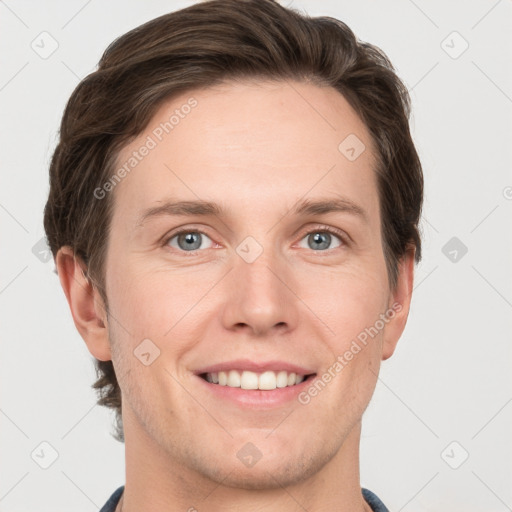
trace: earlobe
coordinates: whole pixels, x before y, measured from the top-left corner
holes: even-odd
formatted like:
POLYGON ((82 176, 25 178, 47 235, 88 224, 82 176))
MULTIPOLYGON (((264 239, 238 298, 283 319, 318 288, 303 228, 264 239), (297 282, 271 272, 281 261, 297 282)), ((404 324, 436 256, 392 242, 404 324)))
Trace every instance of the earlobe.
POLYGON ((415 248, 410 248, 399 262, 397 284, 394 290, 391 291, 388 308, 390 319, 385 329, 382 350, 382 360, 385 360, 392 356, 396 348, 397 343, 405 328, 410 308, 414 277, 415 248))
POLYGON ((91 354, 96 358, 103 361, 111 360, 110 344, 108 338, 107 317, 105 308, 102 298, 86 274, 87 270, 85 265, 69 246, 64 246, 59 249, 55 259, 56 266, 60 281, 71 311, 75 326, 86 343, 91 354))

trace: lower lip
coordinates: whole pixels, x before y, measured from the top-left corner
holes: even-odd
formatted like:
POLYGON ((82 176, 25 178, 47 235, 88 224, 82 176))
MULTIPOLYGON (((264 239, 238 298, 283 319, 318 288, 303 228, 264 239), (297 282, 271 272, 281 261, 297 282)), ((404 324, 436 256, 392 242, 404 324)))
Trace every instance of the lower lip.
POLYGON ((252 408, 261 408, 278 407, 286 404, 293 400, 297 399, 297 396, 309 386, 317 375, 311 375, 300 383, 293 386, 289 386, 272 390, 249 390, 221 385, 208 382, 200 376, 196 376, 206 388, 210 392, 222 399, 229 400, 236 403, 240 406, 252 408))

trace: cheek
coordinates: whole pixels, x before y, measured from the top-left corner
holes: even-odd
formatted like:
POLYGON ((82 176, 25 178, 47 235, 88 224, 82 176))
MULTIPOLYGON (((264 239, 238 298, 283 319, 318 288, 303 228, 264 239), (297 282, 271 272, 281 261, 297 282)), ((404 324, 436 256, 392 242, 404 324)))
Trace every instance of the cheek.
MULTIPOLYGON (((136 268, 117 269, 112 277, 112 288, 113 293, 112 310, 116 325, 115 329, 117 337, 122 343, 122 349, 124 359, 120 359, 120 364, 129 363, 123 371, 133 371, 132 379, 142 378, 148 388, 155 389, 163 385, 163 396, 171 389, 173 393, 182 391, 175 388, 173 379, 161 372, 154 375, 149 370, 164 367, 174 375, 184 376, 187 356, 204 337, 212 318, 218 314, 219 309, 216 295, 208 293, 212 286, 222 275, 215 279, 211 272, 190 271, 186 272, 171 272, 166 265, 149 266, 142 265, 136 268), (136 358, 148 353, 146 358, 151 366, 143 367, 136 358), (117 283, 119 291, 114 290, 117 283)), ((140 391, 134 390, 132 394, 136 395, 140 391)))
POLYGON ((324 323, 331 336, 325 339, 331 339, 332 348, 343 349, 346 344, 366 328, 372 326, 384 311, 387 303, 387 291, 385 277, 363 270, 351 271, 346 269, 335 271, 314 273, 305 271, 296 282, 299 290, 297 294, 304 302, 315 316, 324 323))
POLYGON ((166 334, 180 318, 184 317, 199 301, 209 286, 209 281, 190 273, 177 274, 164 266, 148 268, 148 265, 120 265, 112 270, 110 277, 109 304, 113 316, 136 338, 153 336, 159 338, 166 334))
MULTIPOLYGON (((367 272, 339 272, 328 275, 303 276, 302 282, 305 286, 301 288, 304 299, 315 315, 328 327, 327 334, 320 338, 324 340, 326 352, 330 355, 323 361, 322 374, 327 387, 338 397, 334 402, 339 406, 347 407, 350 403, 355 416, 366 406, 375 388, 382 349, 382 333, 380 315, 385 312, 388 292, 386 276, 367 272)), ((324 395, 325 406, 329 407, 329 392, 324 395)))
POLYGON ((322 368, 319 374, 320 383, 313 384, 304 393, 302 403, 315 402, 318 409, 331 410, 333 415, 342 413, 346 421, 351 424, 357 420, 367 406, 375 389, 382 350, 382 330, 375 330, 375 326, 385 309, 386 288, 380 286, 378 281, 359 276, 340 276, 336 279, 315 279, 315 284, 324 286, 317 287, 315 293, 311 292, 304 300, 314 312, 329 328, 326 335, 319 337, 323 344, 322 351, 324 355, 322 368))

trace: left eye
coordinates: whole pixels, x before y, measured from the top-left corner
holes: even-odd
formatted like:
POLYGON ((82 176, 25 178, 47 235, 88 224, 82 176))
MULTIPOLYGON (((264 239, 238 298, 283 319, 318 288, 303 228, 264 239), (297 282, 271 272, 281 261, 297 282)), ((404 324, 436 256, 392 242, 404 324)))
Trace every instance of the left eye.
POLYGON ((343 241, 340 236, 325 230, 316 230, 308 233, 302 240, 307 240, 307 248, 315 250, 321 250, 330 249, 342 246, 343 241), (338 240, 338 245, 334 247, 329 247, 333 238, 338 240))
POLYGON ((202 238, 205 238, 212 242, 210 238, 205 234, 201 232, 195 231, 185 231, 176 234, 170 238, 167 242, 167 244, 174 248, 183 250, 188 252, 201 249, 210 248, 208 247, 204 247, 202 238))

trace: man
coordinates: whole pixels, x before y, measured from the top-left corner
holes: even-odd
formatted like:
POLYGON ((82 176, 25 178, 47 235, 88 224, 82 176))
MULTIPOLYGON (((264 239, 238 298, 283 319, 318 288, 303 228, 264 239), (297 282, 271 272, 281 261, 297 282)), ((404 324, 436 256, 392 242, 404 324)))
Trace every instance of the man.
POLYGON ((213 0, 157 18, 127 33, 108 47, 96 71, 79 84, 68 103, 50 170, 51 184, 44 225, 76 327, 97 363, 99 403, 114 408, 118 419, 117 438, 126 444, 126 483, 114 493, 101 512, 155 510, 386 511, 376 494, 359 486, 359 447, 362 416, 374 391, 381 361, 391 357, 405 326, 411 298, 414 264, 422 256, 418 228, 424 186, 421 167, 409 130, 408 94, 382 51, 356 39, 346 24, 330 18, 309 18, 269 0, 213 0))

